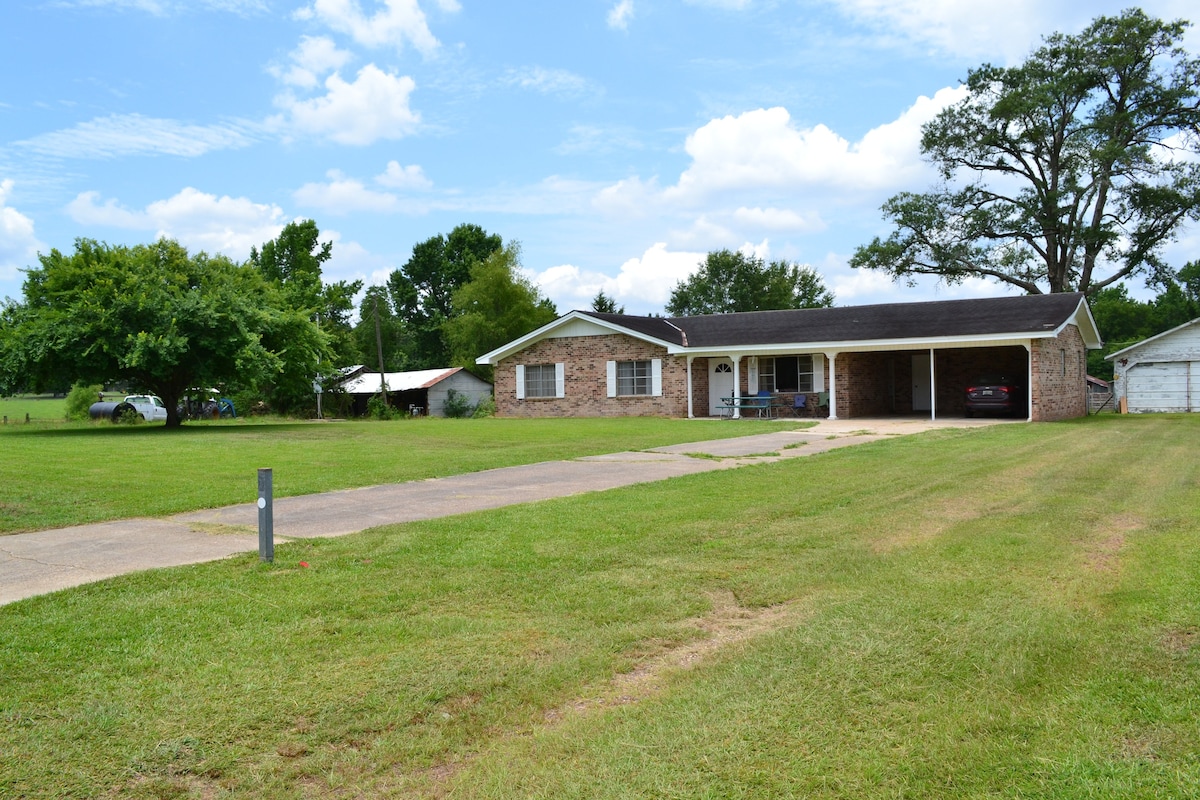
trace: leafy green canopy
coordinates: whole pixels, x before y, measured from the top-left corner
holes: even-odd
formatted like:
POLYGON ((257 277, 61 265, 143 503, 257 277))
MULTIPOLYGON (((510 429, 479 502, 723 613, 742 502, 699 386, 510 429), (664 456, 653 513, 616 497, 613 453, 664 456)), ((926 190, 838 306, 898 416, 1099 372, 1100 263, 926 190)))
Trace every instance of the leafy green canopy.
POLYGON ((78 380, 90 383, 128 382, 131 387, 159 394, 167 405, 169 428, 181 424, 175 407, 187 388, 251 380, 276 373, 282 368, 282 358, 262 342, 287 341, 292 348, 319 350, 323 342, 319 331, 303 313, 293 310, 254 268, 239 265, 223 256, 191 255, 179 244, 166 238, 151 245, 114 246, 79 238, 73 254, 65 255, 56 249, 39 257, 41 266, 29 270, 24 286, 24 303, 9 303, 0 314, 0 393, 67 386, 78 380))
POLYGON ((1099 17, 1078 36, 1053 35, 1020 66, 1007 68, 985 65, 968 73, 968 97, 943 111, 924 127, 921 151, 940 170, 942 186, 924 194, 904 192, 886 201, 882 212, 896 227, 891 235, 856 250, 851 266, 881 270, 900 280, 928 273, 954 285, 972 276, 999 280, 1030 293, 1080 291, 1090 294, 1136 273, 1162 279, 1168 272, 1159 251, 1187 221, 1200 219, 1200 162, 1194 159, 1200 135, 1200 64, 1179 46, 1188 23, 1156 20, 1133 8, 1116 17, 1099 17))
MULTIPOLYGON (((403 321, 409 346, 406 369, 441 368, 450 362, 451 346, 443 333, 443 324, 454 315, 453 297, 455 292, 470 279, 472 267, 501 249, 504 243, 499 235, 488 233, 477 224, 459 224, 446 236, 438 235, 416 245, 408 262, 390 275, 388 287, 395 316, 403 321)), ((373 337, 373 316, 370 323, 373 337)), ((364 312, 364 325, 368 318, 364 312)))
POLYGON ((552 321, 558 316, 555 307, 520 271, 520 251, 518 243, 510 243, 471 267, 469 279, 453 295, 453 316, 444 323, 445 337, 450 346, 453 364, 469 368, 488 380, 492 378, 491 369, 477 366, 475 358, 552 321))
POLYGON ((673 288, 666 309, 668 313, 678 316, 797 308, 826 307, 833 305, 833 296, 825 287, 818 273, 808 267, 777 261, 766 263, 759 257, 725 249, 709 253, 699 270, 673 288))
POLYGON ((354 297, 362 288, 362 281, 343 281, 327 284, 322 281, 322 265, 332 257, 332 242, 320 242, 320 232, 313 219, 290 222, 274 240, 264 243, 261 250, 251 248, 250 263, 277 290, 285 305, 297 313, 287 325, 275 325, 267 333, 266 346, 280 356, 283 365, 258 388, 276 410, 287 412, 306 407, 314 402, 312 383, 320 374, 331 375, 337 368, 360 362, 361 358, 350 322, 354 297), (294 328, 303 318, 314 321, 324 337, 297 336, 294 328))

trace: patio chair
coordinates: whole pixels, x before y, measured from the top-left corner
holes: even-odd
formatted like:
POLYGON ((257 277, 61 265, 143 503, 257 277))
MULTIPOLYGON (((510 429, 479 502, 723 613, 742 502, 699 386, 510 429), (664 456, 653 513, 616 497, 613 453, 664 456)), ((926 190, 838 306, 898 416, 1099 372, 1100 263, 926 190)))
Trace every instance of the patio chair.
POLYGON ((807 415, 807 394, 797 393, 794 396, 792 411, 793 409, 793 415, 798 417, 807 415))
POLYGON ((829 392, 819 392, 816 399, 818 412, 823 411, 827 416, 829 405, 829 392))
POLYGON ((769 417, 771 405, 771 392, 768 390, 761 390, 757 393, 754 405, 758 412, 758 417, 769 417))

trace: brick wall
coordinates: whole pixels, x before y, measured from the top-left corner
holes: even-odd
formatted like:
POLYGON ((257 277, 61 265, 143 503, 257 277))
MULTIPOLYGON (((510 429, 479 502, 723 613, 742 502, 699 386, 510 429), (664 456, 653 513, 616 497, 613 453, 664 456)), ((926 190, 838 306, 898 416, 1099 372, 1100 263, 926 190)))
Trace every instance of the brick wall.
MULTIPOLYGON (((511 357, 502 360, 495 369, 495 402, 498 415, 510 417, 629 416, 687 416, 686 358, 667 355, 665 348, 621 334, 602 335, 543 339, 511 357), (607 397, 607 361, 649 360, 655 358, 662 359, 662 396, 633 396, 607 397), (516 398, 515 367, 519 364, 551 364, 564 363, 564 398, 516 398)), ((700 358, 693 363, 693 373, 707 367, 700 358)), ((707 373, 704 374, 704 401, 707 402, 707 373)))
POLYGON ((1070 325, 1054 339, 1035 340, 1032 347, 1033 399, 1033 410, 1032 419, 1036 421, 1053 421, 1083 416, 1087 413, 1086 398, 1086 347, 1076 326, 1070 325))

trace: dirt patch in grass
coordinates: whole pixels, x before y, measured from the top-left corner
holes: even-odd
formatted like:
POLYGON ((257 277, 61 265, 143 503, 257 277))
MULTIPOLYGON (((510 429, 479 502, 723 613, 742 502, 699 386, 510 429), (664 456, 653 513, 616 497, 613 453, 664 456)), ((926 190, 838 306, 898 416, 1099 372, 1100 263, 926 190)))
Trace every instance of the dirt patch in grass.
POLYGON ((1091 571, 1102 573, 1116 573, 1120 567, 1120 554, 1126 545, 1126 535, 1146 528, 1144 520, 1133 514, 1117 514, 1103 518, 1102 523, 1096 528, 1094 536, 1083 545, 1084 566, 1091 571))
POLYGON ((935 538, 951 527, 977 519, 983 515, 983 511, 975 505, 962 502, 962 498, 953 498, 929 505, 922 517, 913 525, 905 526, 901 524, 888 535, 876 539, 870 547, 875 554, 882 554, 924 543, 935 538))
POLYGON ((730 591, 709 596, 713 606, 708 614, 684 621, 681 626, 696 628, 707 634, 704 638, 658 652, 638 665, 630 672, 619 674, 588 697, 580 697, 545 713, 544 720, 547 724, 555 724, 573 715, 592 712, 602 708, 626 705, 646 698, 661 690, 668 674, 673 670, 689 668, 716 651, 777 629, 795 620, 799 608, 798 604, 790 603, 758 609, 750 609, 740 605, 730 591))
MULTIPOLYGON (((748 608, 740 604, 731 591, 710 593, 711 610, 706 614, 679 622, 680 628, 703 631, 703 638, 654 651, 628 672, 619 674, 590 692, 544 712, 533 727, 509 733, 509 737, 530 736, 581 715, 603 713, 606 709, 624 706, 647 699, 664 689, 671 672, 692 668, 716 652, 793 624, 799 620, 806 608, 803 602, 791 602, 763 608, 748 608)), ((418 792, 421 797, 443 798, 451 792, 450 782, 475 759, 470 758, 450 763, 438 764, 410 775, 421 788, 418 792)))
POLYGON ((1186 628, 1167 632, 1162 641, 1163 647, 1170 652, 1182 655, 1189 653, 1200 643, 1200 631, 1195 628, 1186 628))

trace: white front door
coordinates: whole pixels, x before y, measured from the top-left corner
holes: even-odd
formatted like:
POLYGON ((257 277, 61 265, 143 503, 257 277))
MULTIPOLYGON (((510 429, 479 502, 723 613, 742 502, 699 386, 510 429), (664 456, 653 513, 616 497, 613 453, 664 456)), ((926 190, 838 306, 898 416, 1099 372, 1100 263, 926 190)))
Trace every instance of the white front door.
POLYGON ((912 355, 912 411, 932 411, 931 401, 932 397, 930 374, 930 357, 928 353, 912 355))
POLYGON ((709 393, 710 415, 718 416, 729 413, 729 407, 721 402, 721 398, 734 396, 734 379, 731 359, 709 358, 709 393))

